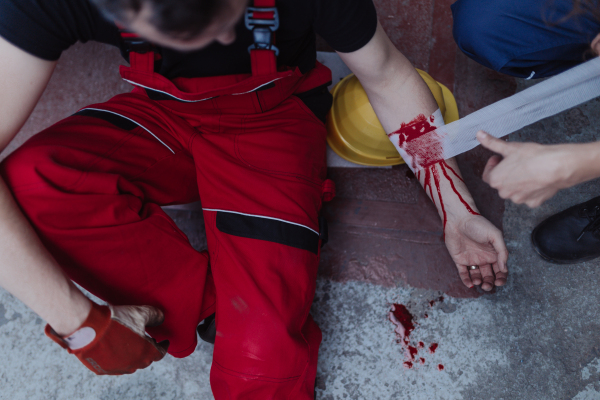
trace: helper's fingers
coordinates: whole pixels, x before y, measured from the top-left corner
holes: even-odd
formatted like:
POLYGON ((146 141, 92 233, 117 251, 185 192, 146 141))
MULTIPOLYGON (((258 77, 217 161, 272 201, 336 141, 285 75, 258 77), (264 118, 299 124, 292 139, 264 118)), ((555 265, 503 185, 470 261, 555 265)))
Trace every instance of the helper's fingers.
POLYGON ((481 284, 481 288, 486 291, 489 291, 493 289, 495 280, 491 265, 487 264, 486 265, 482 265, 480 266, 481 274, 483 278, 483 283, 481 284))
POLYGON ((490 184, 490 174, 495 167, 502 161, 502 157, 498 156, 499 155, 495 155, 491 157, 490 158, 486 164, 484 170, 482 174, 482 178, 486 183, 490 184))
POLYGON ((497 230, 494 234, 490 241, 493 247, 497 254, 497 263, 499 271, 501 271, 507 274, 508 273, 507 266, 507 262, 509 253, 507 248, 501 230, 497 230))
POLYGON ((477 139, 481 144, 482 146, 502 155, 507 155, 510 149, 511 145, 503 140, 497 138, 483 131, 477 131, 477 139))
POLYGON ((471 288, 474 286, 471 280, 471 278, 466 266, 464 265, 456 264, 458 271, 460 277, 462 281, 467 287, 471 288))

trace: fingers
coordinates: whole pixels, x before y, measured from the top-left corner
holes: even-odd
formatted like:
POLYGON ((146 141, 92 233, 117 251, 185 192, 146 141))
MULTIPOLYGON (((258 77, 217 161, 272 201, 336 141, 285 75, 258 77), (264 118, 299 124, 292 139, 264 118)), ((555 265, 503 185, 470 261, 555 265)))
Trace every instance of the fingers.
POLYGON ((482 175, 482 179, 487 183, 490 184, 490 174, 495 167, 502 161, 502 157, 501 157, 497 155, 493 155, 487 162, 482 175))
POLYGON ((482 279, 482 275, 480 269, 476 269, 472 270, 468 270, 470 274, 472 283, 477 286, 482 284, 483 280, 482 279))
POLYGON ((472 281, 471 282, 471 277, 465 265, 462 265, 456 264, 459 275, 462 281, 468 288, 472 288, 474 285, 472 281))
POLYGON ((163 312, 159 309, 154 307, 148 306, 140 306, 146 309, 146 315, 145 326, 149 327, 153 327, 161 325, 164 321, 164 316, 163 312))
POLYGON ((505 243, 501 230, 497 230, 492 236, 490 241, 493 247, 497 254, 497 259, 496 263, 499 271, 503 272, 506 274, 508 273, 507 266, 507 262, 509 254, 508 250, 505 243))
POLYGON ((492 264, 492 266, 495 274, 496 280, 495 278, 494 284, 497 286, 502 286, 506 283, 508 274, 507 271, 502 271, 497 263, 492 264))
POLYGON ((503 140, 494 137, 487 133, 483 131, 478 131, 476 136, 478 141, 482 144, 482 146, 502 155, 506 155, 509 151, 511 145, 503 140))
POLYGON ((161 310, 151 306, 115 306, 109 305, 112 314, 112 318, 137 333, 141 336, 145 336, 145 327, 147 326, 151 327, 160 325, 164 320, 164 315, 161 310))
POLYGON ((483 281, 481 285, 481 288, 486 291, 489 291, 493 289, 495 280, 491 265, 487 264, 485 265, 481 265, 480 268, 481 273, 483 281))

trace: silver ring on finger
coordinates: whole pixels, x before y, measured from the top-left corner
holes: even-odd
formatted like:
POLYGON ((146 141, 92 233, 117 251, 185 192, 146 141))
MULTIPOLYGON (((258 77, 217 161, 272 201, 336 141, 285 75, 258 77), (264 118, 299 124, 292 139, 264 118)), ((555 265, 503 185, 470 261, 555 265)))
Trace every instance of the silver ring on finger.
POLYGON ((472 266, 467 266, 467 269, 470 270, 478 270, 479 268, 479 266, 477 265, 470 265, 472 266))

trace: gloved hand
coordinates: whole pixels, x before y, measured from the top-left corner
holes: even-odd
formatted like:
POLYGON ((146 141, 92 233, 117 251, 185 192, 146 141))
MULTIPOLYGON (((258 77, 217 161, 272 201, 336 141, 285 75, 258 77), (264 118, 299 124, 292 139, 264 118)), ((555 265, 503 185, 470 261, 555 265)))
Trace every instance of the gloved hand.
POLYGON ((46 325, 45 334, 70 353, 75 355, 85 366, 98 375, 115 375, 130 374, 139 369, 145 368, 155 361, 161 360, 167 352, 168 342, 157 344, 155 340, 145 335, 145 326, 153 326, 160 325, 164 319, 162 312, 154 307, 146 306, 101 306, 92 302, 92 308, 87 318, 77 331, 65 338, 58 335, 50 326, 46 325))

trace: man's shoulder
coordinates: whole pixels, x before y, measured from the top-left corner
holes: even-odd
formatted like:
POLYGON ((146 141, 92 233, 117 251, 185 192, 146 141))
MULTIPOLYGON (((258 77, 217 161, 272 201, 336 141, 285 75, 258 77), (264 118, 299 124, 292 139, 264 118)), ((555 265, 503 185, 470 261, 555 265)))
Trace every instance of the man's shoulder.
POLYGON ((21 49, 38 57, 49 60, 56 60, 64 50, 77 42, 96 41, 112 44, 118 44, 118 31, 112 22, 106 20, 90 0, 0 0, 0 35, 7 40, 21 49))

